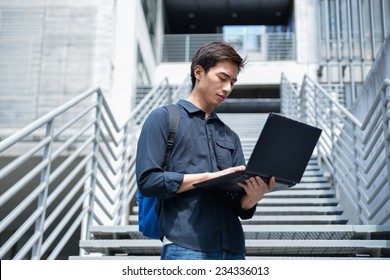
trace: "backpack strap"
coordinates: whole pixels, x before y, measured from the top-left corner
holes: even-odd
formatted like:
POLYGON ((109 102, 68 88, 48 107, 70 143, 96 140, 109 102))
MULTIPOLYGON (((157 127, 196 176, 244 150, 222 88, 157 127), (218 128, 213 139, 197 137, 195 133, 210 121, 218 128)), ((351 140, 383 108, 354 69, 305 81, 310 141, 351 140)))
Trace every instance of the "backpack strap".
MULTIPOLYGON (((167 170, 171 153, 173 145, 174 140, 179 126, 180 120, 180 112, 178 107, 174 104, 170 104, 165 106, 168 112, 169 133, 168 134, 167 145, 166 152, 163 165, 163 170, 167 170)), ((162 205, 161 199, 157 199, 156 202, 156 206, 155 208, 157 216, 160 216, 162 205)))
POLYGON ((164 107, 167 109, 169 118, 168 117, 169 128, 169 132, 167 142, 167 147, 165 156, 164 161, 163 168, 165 171, 168 167, 169 160, 173 145, 174 140, 179 126, 180 120, 180 114, 179 109, 175 104, 171 104, 164 107))

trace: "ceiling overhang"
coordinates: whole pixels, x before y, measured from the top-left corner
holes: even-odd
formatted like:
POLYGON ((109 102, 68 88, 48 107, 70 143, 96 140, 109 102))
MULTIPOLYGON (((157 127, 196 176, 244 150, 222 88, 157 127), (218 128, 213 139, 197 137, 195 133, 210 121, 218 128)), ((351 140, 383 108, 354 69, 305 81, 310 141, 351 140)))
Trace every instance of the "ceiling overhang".
POLYGON ((165 5, 167 26, 166 31, 174 34, 197 33, 216 33, 222 27, 228 25, 287 25, 289 19, 291 14, 293 0, 164 0, 165 5))

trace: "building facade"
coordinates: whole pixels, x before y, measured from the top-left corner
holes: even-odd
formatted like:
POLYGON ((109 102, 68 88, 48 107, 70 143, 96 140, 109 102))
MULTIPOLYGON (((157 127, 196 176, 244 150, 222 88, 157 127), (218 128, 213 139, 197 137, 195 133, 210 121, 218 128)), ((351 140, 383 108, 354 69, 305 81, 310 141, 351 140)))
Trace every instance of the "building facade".
POLYGON ((338 92, 340 100, 350 107, 356 99, 362 84, 389 29, 390 23, 390 2, 383 0, 327 0, 229 1, 228 7, 221 1, 163 0, 68 0, 64 1, 48 0, 16 1, 0 0, 0 69, 1 123, 3 137, 26 125, 72 97, 93 86, 99 86, 115 107, 118 119, 124 119, 142 96, 151 88, 166 78, 174 87, 183 82, 189 73, 189 64, 194 51, 203 43, 215 40, 222 40, 233 44, 240 53, 248 58, 248 63, 233 93, 232 98, 278 98, 280 78, 282 71, 294 82, 299 84, 305 74, 317 80, 327 88, 338 92))

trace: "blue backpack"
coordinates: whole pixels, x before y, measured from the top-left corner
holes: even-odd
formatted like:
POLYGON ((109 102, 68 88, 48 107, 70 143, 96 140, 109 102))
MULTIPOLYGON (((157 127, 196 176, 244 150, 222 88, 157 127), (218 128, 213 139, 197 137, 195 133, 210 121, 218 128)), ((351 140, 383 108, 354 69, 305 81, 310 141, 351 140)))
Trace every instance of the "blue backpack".
MULTIPOLYGON (((144 197, 138 190, 136 197, 138 204, 139 208, 138 215, 138 219, 139 231, 143 233, 144 236, 154 239, 160 239, 159 230, 159 226, 158 217, 160 213, 161 208, 161 204, 160 200, 154 197, 144 197)), ((167 169, 171 151, 176 134, 180 121, 180 115, 178 107, 173 104, 171 104, 164 107, 168 110, 169 122, 169 132, 167 142, 167 147, 163 167, 165 171, 167 169)))

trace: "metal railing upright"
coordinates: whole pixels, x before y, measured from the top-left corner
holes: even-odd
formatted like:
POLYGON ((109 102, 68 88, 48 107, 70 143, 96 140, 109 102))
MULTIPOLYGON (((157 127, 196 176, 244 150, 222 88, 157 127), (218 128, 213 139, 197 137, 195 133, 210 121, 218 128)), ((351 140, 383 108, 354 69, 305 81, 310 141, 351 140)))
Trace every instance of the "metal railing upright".
POLYGON ((141 125, 151 110, 174 101, 189 92, 189 80, 173 92, 165 79, 161 84, 152 89, 133 110, 128 120, 122 125, 118 124, 104 96, 99 88, 93 88, 83 93, 35 121, 23 129, 0 142, 0 153, 2 161, 0 168, 0 259, 56 259, 61 257, 61 253, 70 241, 72 236, 81 232, 81 239, 89 239, 89 228, 93 225, 118 225, 127 223, 128 219, 130 203, 136 191, 135 172, 135 153, 138 133, 141 125))
POLYGON ((390 113, 390 80, 384 80, 377 93, 376 98, 363 122, 360 121, 338 102, 337 97, 328 92, 306 75, 299 92, 283 73, 281 80, 282 107, 281 111, 288 116, 299 119, 310 124, 320 127, 323 131, 319 141, 317 150, 319 158, 329 169, 339 196, 344 200, 343 207, 354 216, 356 223, 377 225, 390 223, 390 131, 389 127, 390 113))

